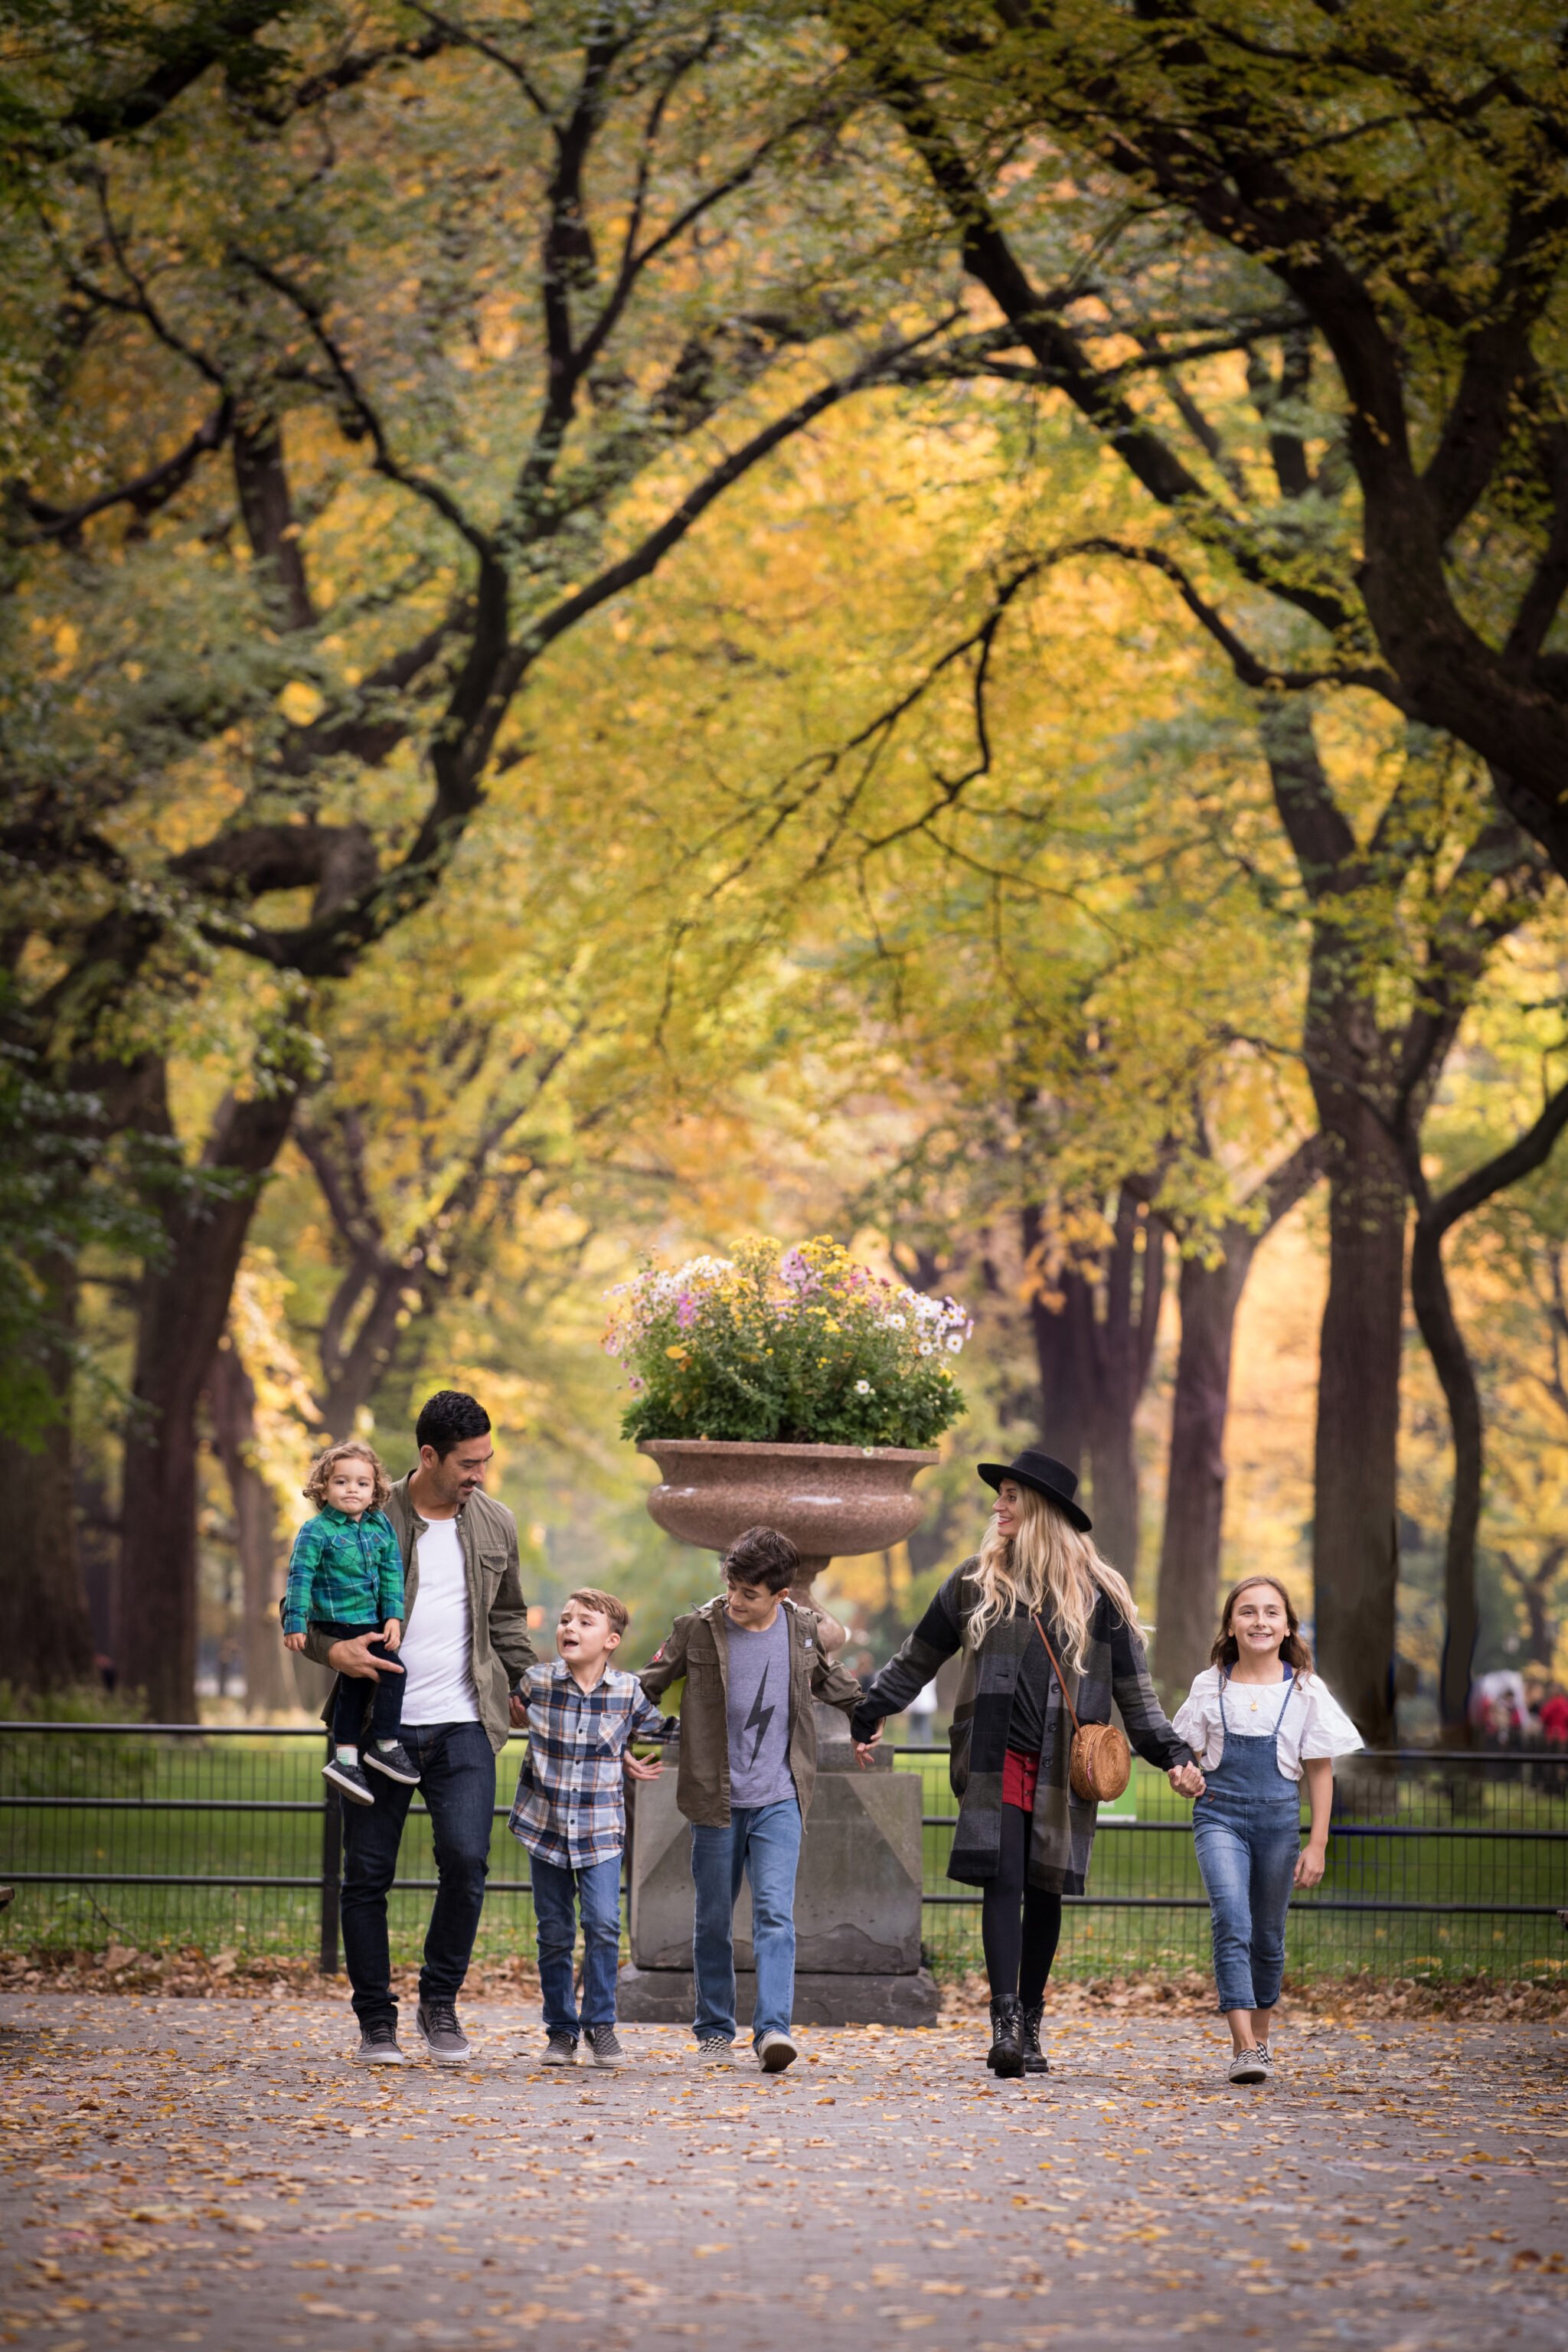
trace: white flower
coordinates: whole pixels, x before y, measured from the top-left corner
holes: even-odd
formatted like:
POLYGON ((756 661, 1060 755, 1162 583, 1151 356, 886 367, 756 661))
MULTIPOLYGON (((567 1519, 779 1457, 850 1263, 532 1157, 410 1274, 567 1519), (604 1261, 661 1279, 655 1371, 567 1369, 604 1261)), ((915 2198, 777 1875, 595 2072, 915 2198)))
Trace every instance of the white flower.
POLYGON ((934 1344, 929 1341, 921 1341, 919 1346, 919 1354, 922 1357, 928 1357, 934 1352, 934 1344))
POLYGON ((961 1335, 955 1333, 948 1337, 946 1343, 947 1349, 952 1352, 961 1352, 963 1345, 963 1340, 961 1335))
POLYGON ((860 1379, 855 1384, 856 1393, 863 1395, 870 1395, 874 1393, 871 1384, 866 1379, 860 1379))

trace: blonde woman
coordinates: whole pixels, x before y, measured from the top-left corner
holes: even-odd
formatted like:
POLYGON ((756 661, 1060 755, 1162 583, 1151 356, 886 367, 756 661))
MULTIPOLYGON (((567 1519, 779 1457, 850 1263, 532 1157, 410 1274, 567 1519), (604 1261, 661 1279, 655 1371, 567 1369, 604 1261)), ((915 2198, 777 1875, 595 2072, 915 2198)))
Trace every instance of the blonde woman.
POLYGON ((902 1711, 948 1656, 962 1652, 964 1664, 952 1726, 950 1779, 961 1804, 947 1874, 983 1890, 982 1927, 994 2034, 987 2063, 1000 2077, 1049 2071, 1040 2042, 1044 1992, 1059 1933, 1062 1896, 1085 1891, 1097 1807, 1070 1791, 1071 1721, 1050 1654, 1060 1663, 1080 1723, 1107 1723, 1114 1698, 1133 1748, 1194 1796, 1204 1787, 1191 1753, 1163 1713, 1149 1675, 1137 1611, 1126 1582, 1089 1541, 1092 1523, 1076 1501, 1077 1477, 1064 1465, 1039 1450, 1026 1449, 1010 1465, 981 1464, 977 1473, 998 1497, 981 1549, 950 1575, 897 1654, 870 1682, 852 1722, 856 1741, 866 1742, 884 1717, 902 1711))

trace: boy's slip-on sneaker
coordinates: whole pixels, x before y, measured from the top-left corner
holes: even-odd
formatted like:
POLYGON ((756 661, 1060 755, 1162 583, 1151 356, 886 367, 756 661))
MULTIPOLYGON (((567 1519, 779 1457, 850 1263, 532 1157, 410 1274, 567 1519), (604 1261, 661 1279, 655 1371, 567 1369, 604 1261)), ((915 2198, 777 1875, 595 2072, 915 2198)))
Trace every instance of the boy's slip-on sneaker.
POLYGON ((574 2065, 576 2057, 577 2042, 574 2037, 563 2031, 550 2032, 540 2063, 552 2066, 574 2065))
POLYGON ((732 2062, 733 2044, 719 2035, 710 2035, 698 2040, 694 2054, 697 2063, 706 2066, 729 2066, 732 2062))
POLYGON ((584 2027, 584 2038, 595 2066, 605 2068, 618 2068, 626 2063, 626 2053, 619 2042, 614 2024, 584 2027))
POLYGON ((416 2032, 432 2060, 438 2064, 463 2064, 471 2058, 471 2047, 458 2022, 455 2004, 449 2001, 437 2000, 428 2003, 420 2002, 416 2013, 416 2032))
POLYGON ((788 2034, 775 2031, 764 2034, 757 2046, 757 2057, 762 2071, 768 2074, 781 2073, 789 2067, 798 2056, 798 2047, 788 2034))

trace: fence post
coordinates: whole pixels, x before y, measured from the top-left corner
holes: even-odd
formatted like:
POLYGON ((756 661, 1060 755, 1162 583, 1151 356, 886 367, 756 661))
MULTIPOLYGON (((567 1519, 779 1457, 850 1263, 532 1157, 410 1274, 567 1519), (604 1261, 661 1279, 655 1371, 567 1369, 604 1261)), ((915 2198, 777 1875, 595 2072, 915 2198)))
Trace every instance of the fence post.
POLYGON ((322 1820, 319 1971, 325 1976, 336 1976, 340 1968, 340 1890, 342 1851, 342 1799, 331 1782, 326 1784, 322 1820))

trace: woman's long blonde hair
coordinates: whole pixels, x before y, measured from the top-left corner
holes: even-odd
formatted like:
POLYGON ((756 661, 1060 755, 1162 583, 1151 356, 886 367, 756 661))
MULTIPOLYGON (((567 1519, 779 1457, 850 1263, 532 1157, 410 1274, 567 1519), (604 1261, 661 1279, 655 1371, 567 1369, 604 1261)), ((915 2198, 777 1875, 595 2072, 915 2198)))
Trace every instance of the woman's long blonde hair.
POLYGON ((1101 1558, 1090 1538, 1074 1528, 1064 1514, 1037 1490, 1014 1480, 1019 1497, 1019 1528, 1015 1538, 1003 1538, 993 1517, 979 1552, 973 1575, 982 1598, 969 1622, 970 1638, 976 1650, 992 1626, 1022 1606, 1033 1612, 1047 1606, 1069 1666, 1081 1673, 1086 1660, 1089 1623, 1100 1590, 1108 1594, 1135 1635, 1142 1633, 1132 1593, 1122 1576, 1101 1558))

